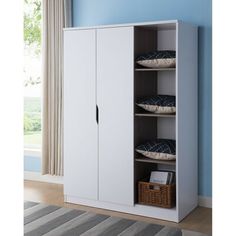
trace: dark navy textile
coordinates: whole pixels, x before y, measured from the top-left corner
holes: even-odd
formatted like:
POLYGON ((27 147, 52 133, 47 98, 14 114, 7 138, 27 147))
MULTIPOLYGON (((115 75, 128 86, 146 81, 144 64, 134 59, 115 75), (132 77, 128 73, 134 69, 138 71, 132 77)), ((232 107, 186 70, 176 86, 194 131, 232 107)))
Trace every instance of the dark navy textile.
POLYGON ((159 59, 176 58, 176 51, 172 50, 161 50, 159 51, 155 51, 147 53, 140 55, 136 58, 136 61, 146 60, 159 59))
POLYGON ((165 153, 169 154, 176 155, 176 142, 175 140, 167 139, 157 139, 155 140, 149 141, 143 144, 139 145, 136 149, 137 150, 150 152, 165 153))
POLYGON ((160 106, 171 107, 175 107, 176 105, 176 100, 175 96, 165 95, 158 95, 156 96, 155 96, 144 98, 138 100, 137 104, 154 105, 160 106))

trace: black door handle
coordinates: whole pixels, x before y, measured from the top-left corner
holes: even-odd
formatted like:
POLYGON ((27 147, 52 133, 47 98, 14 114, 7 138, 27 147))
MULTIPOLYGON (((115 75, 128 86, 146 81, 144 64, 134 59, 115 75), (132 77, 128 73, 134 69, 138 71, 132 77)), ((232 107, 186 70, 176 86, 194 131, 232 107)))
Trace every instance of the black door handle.
POLYGON ((99 109, 97 105, 96 106, 96 119, 97 125, 99 122, 99 109))

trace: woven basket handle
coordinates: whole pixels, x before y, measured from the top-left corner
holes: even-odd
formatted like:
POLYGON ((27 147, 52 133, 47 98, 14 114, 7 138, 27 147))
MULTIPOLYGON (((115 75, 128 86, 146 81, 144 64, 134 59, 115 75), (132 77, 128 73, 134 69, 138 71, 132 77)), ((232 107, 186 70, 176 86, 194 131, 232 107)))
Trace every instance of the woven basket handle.
POLYGON ((156 190, 154 191, 160 190, 160 186, 158 186, 154 184, 149 184, 149 190, 156 190))

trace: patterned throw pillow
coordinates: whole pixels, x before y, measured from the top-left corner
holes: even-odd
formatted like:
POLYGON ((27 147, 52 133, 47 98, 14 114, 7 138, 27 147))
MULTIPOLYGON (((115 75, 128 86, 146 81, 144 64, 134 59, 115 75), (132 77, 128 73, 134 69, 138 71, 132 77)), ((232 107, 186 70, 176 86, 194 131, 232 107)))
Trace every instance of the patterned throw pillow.
POLYGON ((154 68, 172 68, 176 66, 176 52, 172 50, 163 50, 159 51, 155 51, 144 54, 141 55, 136 58, 136 63, 145 67, 154 68))
POLYGON ((155 96, 139 99, 136 104, 146 110, 155 113, 175 113, 176 111, 176 101, 175 96, 165 95, 158 95, 156 96, 155 96))
POLYGON ((135 149, 138 153, 140 153, 145 156, 149 158, 160 160, 175 160, 176 158, 176 142, 175 140, 165 139, 155 139, 157 140, 150 141, 140 145, 135 149))

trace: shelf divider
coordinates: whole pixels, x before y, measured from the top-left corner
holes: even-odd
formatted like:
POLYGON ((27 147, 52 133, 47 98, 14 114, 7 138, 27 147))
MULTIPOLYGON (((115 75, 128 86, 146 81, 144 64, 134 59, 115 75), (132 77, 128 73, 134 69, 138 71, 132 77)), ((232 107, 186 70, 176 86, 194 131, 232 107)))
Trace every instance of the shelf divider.
POLYGON ((174 71, 177 69, 175 68, 135 68, 135 71, 174 71))
POLYGON ((143 112, 141 113, 135 113, 135 116, 144 117, 170 117, 175 118, 176 116, 176 114, 175 113, 171 114, 163 114, 151 113, 147 113, 143 112))
POLYGON ((151 163, 160 164, 175 165, 176 165, 176 161, 175 160, 171 161, 165 160, 167 161, 161 160, 157 160, 149 158, 143 157, 139 157, 134 159, 136 160, 134 161, 139 162, 151 163))

